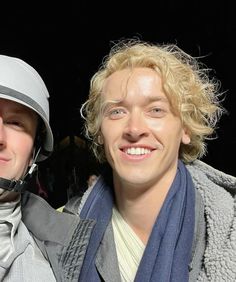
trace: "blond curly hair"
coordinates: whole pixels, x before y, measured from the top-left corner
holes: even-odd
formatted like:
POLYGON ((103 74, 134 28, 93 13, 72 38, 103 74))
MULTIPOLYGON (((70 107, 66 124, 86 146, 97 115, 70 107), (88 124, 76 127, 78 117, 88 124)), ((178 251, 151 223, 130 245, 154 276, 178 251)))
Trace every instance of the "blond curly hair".
POLYGON ((216 125, 221 115, 226 110, 221 106, 219 97, 223 94, 219 92, 220 84, 218 80, 209 76, 209 70, 195 58, 186 53, 175 44, 157 44, 146 42, 139 40, 122 40, 112 46, 109 55, 105 57, 99 69, 93 76, 90 82, 90 88, 88 100, 82 106, 80 111, 82 116, 85 120, 84 128, 86 137, 90 140, 92 149, 96 158, 102 163, 106 160, 104 148, 99 142, 100 129, 102 118, 102 104, 101 94, 105 80, 112 74, 117 71, 129 68, 143 67, 153 69, 161 76, 164 90, 174 112, 178 115, 191 138, 191 144, 180 144, 179 158, 188 163, 206 154, 206 140, 212 138, 216 128, 216 125))

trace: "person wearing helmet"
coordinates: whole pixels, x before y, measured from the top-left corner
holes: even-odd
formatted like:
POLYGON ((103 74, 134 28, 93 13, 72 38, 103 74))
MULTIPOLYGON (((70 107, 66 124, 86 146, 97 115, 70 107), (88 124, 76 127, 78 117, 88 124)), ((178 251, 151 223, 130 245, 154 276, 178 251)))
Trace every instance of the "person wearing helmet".
MULTIPOLYGON (((30 134, 34 142, 35 138, 35 145, 34 150, 31 155, 32 158, 30 162, 31 170, 25 171, 18 179, 12 178, 8 179, 1 175, 0 184, 4 191, 0 193, 6 194, 9 191, 19 192, 26 189, 27 184, 25 178, 30 176, 36 166, 34 162, 46 159, 53 149, 53 135, 49 123, 49 105, 48 101, 49 95, 48 91, 42 79, 37 72, 33 68, 23 61, 17 58, 12 58, 8 56, 1 55, 0 60, 0 97, 2 114, 3 116, 5 108, 6 118, 1 117, 1 125, 7 124, 13 131, 17 133, 15 141, 18 145, 18 139, 21 135, 17 136, 19 132, 31 133, 30 134), (26 122, 29 122, 30 128, 33 132, 27 132, 28 128, 24 128, 26 122), (8 108, 13 110, 9 111, 8 108)), ((1 152, 4 145, 4 136, 2 131, 1 138, 1 152)))
POLYGON ((44 82, 35 69, 21 59, 0 54, 0 281, 31 281, 70 281, 70 275, 74 275, 73 267, 69 269, 74 253, 69 251, 73 243, 67 244, 65 238, 68 238, 68 242, 72 242, 73 237, 79 229, 78 218, 72 215, 57 212, 43 199, 36 195, 27 191, 37 162, 45 160, 53 150, 53 135, 49 123, 49 94, 44 82))

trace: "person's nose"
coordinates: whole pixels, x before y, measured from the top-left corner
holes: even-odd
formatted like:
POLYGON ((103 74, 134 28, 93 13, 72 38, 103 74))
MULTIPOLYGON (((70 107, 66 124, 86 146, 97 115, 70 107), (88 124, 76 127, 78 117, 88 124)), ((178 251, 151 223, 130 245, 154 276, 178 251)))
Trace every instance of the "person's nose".
POLYGON ((5 147, 6 145, 6 139, 4 126, 4 122, 1 116, 0 118, 0 147, 1 149, 5 147))
POLYGON ((138 140, 142 137, 148 136, 148 127, 142 112, 138 111, 134 111, 130 113, 124 130, 124 137, 133 142, 138 140))

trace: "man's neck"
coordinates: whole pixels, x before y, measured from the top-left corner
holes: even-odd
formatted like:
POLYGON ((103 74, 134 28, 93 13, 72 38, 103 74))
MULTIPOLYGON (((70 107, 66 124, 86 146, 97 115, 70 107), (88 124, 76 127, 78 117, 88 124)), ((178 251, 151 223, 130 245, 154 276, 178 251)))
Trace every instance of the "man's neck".
POLYGON ((122 189, 124 193, 120 193, 116 188, 116 202, 117 208, 124 219, 130 226, 134 230, 137 235, 143 242, 145 245, 147 242, 149 237, 156 219, 159 213, 173 180, 172 179, 164 185, 157 185, 138 193, 134 194, 134 190, 132 193, 128 193, 126 189, 122 189))

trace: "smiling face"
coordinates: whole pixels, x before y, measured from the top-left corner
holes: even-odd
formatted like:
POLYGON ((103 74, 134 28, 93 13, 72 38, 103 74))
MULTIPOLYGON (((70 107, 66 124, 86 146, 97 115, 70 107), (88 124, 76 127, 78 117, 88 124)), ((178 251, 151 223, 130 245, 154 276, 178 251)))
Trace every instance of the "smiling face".
MULTIPOLYGON (((32 111, 26 107, 15 102, 3 99, 0 98, 0 177, 8 179, 20 179, 25 173, 31 161, 35 135, 36 133, 38 121, 37 115, 32 111)), ((0 190, 0 195, 2 192, 0 190)))
POLYGON ((101 126, 101 135, 105 150, 106 157, 113 170, 114 180, 115 185, 128 186, 126 185, 147 187, 154 186, 160 181, 166 178, 173 178, 176 172, 178 159, 179 149, 181 142, 186 144, 190 142, 190 138, 183 128, 180 118, 171 111, 170 104, 163 90, 161 78, 154 70, 147 68, 136 68, 132 71, 125 69, 114 73, 106 80, 102 93, 105 106, 101 126))

